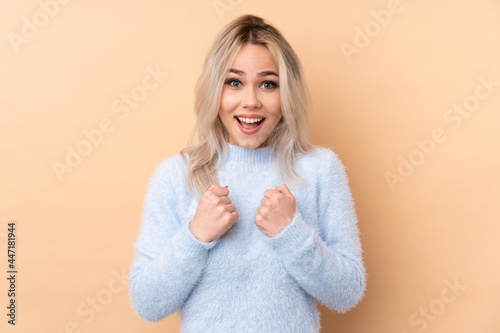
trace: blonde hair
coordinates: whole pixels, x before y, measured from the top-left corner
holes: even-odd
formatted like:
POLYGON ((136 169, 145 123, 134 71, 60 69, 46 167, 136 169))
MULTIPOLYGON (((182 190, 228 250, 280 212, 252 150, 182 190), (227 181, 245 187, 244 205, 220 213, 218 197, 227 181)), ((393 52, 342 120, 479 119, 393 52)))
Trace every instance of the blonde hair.
POLYGON ((294 163, 300 156, 312 152, 313 146, 308 142, 310 97, 299 60, 292 48, 279 31, 259 17, 251 15, 244 15, 229 23, 220 33, 216 39, 205 60, 203 70, 195 85, 195 112, 197 119, 186 148, 180 152, 188 168, 186 183, 190 192, 195 191, 201 195, 206 192, 211 185, 216 184, 216 169, 224 160, 227 155, 227 134, 219 115, 220 99, 225 78, 240 48, 247 43, 263 45, 270 51, 278 67, 282 117, 268 140, 268 144, 271 154, 276 157, 278 177, 295 185, 304 181, 294 168, 294 163), (195 136, 199 141, 193 144, 195 136))

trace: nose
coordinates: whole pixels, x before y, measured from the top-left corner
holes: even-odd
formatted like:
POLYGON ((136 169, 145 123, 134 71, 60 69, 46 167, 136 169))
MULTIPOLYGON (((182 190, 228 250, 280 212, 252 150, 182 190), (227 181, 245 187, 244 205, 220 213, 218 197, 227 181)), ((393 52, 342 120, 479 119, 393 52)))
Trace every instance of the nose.
POLYGON ((248 89, 244 97, 243 106, 243 107, 248 108, 259 108, 261 107, 261 103, 258 97, 258 93, 252 88, 248 89))

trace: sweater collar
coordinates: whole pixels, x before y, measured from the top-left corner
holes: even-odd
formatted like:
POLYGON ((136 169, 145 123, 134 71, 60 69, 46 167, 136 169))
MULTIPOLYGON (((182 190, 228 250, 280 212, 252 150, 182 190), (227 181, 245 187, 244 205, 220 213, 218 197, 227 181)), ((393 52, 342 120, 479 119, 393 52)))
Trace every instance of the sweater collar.
POLYGON ((222 165, 233 168, 236 167, 244 170, 253 171, 258 170, 259 167, 269 167, 271 159, 270 152, 270 147, 265 147, 252 149, 250 148, 246 148, 232 144, 228 142, 227 145, 227 156, 222 165))

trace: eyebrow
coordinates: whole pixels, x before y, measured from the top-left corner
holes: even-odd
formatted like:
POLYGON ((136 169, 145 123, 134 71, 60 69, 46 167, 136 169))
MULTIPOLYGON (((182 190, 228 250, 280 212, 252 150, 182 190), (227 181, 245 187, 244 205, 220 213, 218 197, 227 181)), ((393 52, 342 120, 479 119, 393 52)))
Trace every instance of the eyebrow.
MULTIPOLYGON (((275 72, 273 71, 268 70, 270 71, 264 71, 260 72, 257 74, 259 77, 271 75, 278 77, 280 76, 275 72)), ((231 68, 229 71, 230 72, 240 75, 245 75, 245 72, 241 70, 231 68)))

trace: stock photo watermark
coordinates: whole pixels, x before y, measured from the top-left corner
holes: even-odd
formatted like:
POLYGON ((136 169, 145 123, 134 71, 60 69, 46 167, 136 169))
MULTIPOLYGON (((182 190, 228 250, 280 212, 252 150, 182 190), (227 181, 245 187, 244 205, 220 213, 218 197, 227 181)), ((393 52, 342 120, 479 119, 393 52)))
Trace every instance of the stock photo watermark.
POLYGON ((126 290, 127 284, 127 272, 126 268, 122 268, 121 271, 113 270, 111 272, 112 277, 110 278, 105 287, 99 290, 93 295, 88 297, 77 305, 75 312, 79 319, 70 321, 66 323, 62 331, 58 333, 82 333, 85 327, 95 320, 98 314, 103 312, 108 305, 121 293, 126 290))
POLYGON ((370 12, 371 20, 365 23, 363 27, 356 26, 353 28, 354 32, 354 36, 351 43, 343 41, 339 43, 339 47, 348 64, 352 62, 352 57, 360 53, 364 49, 370 45, 373 40, 381 34, 383 30, 389 26, 395 15, 400 14, 403 10, 403 6, 400 0, 390 0, 387 4, 385 9, 373 10, 370 12))
POLYGON ((21 19, 21 27, 19 32, 10 32, 7 34, 7 38, 16 54, 20 52, 20 47, 27 44, 38 35, 40 31, 47 26, 51 19, 53 19, 60 11, 62 7, 70 2, 72 0, 38 0, 39 9, 30 17, 23 16, 21 19))
POLYGON ((220 19, 223 20, 225 17, 225 13, 230 12, 231 12, 244 1, 242 0, 214 0, 212 4, 213 4, 214 9, 220 19))
POLYGON ((16 221, 8 221, 6 229, 7 232, 6 237, 6 247, 7 261, 6 280, 8 281, 7 288, 8 303, 6 307, 7 313, 6 312, 7 319, 7 323, 11 325, 16 325, 18 303, 16 293, 18 293, 18 269, 16 248, 17 246, 17 230, 16 221))
MULTIPOLYGON (((395 171, 385 171, 384 177, 391 191, 395 192, 397 183, 404 183, 429 157, 435 153, 440 144, 444 143, 448 138, 447 130, 439 127, 433 129, 428 137, 421 139, 414 140, 415 148, 405 156, 401 155, 398 156, 398 165, 395 171)), ((445 123, 450 124, 451 129, 458 130, 462 125, 464 120, 469 118, 480 106, 481 104, 492 96, 500 85, 500 81, 495 81, 491 73, 487 77, 479 76, 478 79, 479 83, 476 86, 473 93, 467 96, 459 103, 455 103, 443 113, 442 118, 445 123)))
MULTIPOLYGON (((81 132, 81 138, 74 146, 66 145, 66 154, 63 161, 53 161, 51 164, 52 169, 59 182, 63 182, 63 176, 72 172, 93 152, 95 148, 99 146, 104 142, 105 136, 110 134, 116 129, 116 121, 109 117, 103 117, 92 129, 84 128, 81 132)), ((111 112, 116 115, 121 122, 130 116, 132 110, 137 109, 140 105, 148 96, 150 92, 158 88, 163 81, 168 76, 168 72, 163 72, 159 64, 155 68, 147 65, 146 70, 147 74, 143 78, 140 83, 131 88, 129 92, 123 93, 112 102, 110 106, 111 112)))
MULTIPOLYGON (((416 329, 418 333, 424 332, 432 322, 435 322, 440 315, 446 310, 447 306, 456 301, 463 291, 467 289, 467 286, 460 283, 456 277, 451 283, 448 279, 444 280, 445 287, 441 290, 440 295, 432 300, 425 306, 420 306, 418 310, 413 312, 409 315, 408 321, 409 325, 416 329)), ((410 332, 403 331, 399 333, 408 333, 410 332)))

